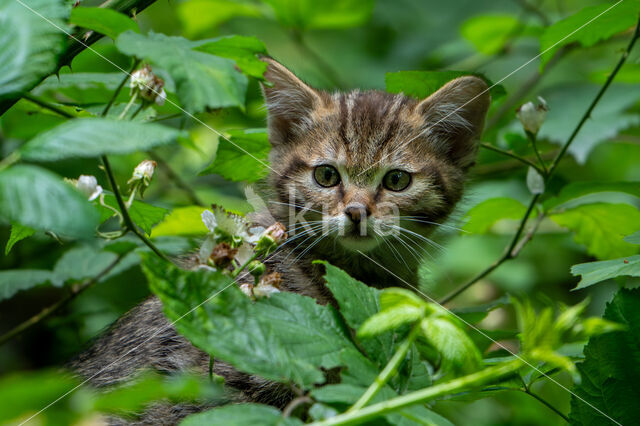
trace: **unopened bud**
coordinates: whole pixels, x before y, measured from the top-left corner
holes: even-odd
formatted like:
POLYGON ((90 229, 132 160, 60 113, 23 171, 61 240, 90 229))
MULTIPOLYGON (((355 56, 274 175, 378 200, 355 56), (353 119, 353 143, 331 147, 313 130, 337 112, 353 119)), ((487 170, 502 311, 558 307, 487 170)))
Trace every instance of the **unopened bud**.
POLYGON ((277 222, 276 223, 268 227, 258 241, 256 245, 255 251, 261 255, 266 256, 273 252, 280 244, 286 240, 287 236, 286 232, 286 228, 281 223, 277 222))
POLYGON ((91 175, 82 175, 75 181, 70 181, 75 184, 76 188, 86 196, 91 201, 97 198, 103 191, 102 187, 97 184, 97 178, 91 175))
POLYGON ((247 268, 249 272, 254 278, 257 283, 259 279, 266 271, 266 266, 261 262, 257 260, 253 260, 255 261, 250 262, 247 268))
POLYGON ((132 175, 132 176, 127 183, 132 184, 141 181, 143 184, 143 188, 149 185, 154 173, 154 171, 157 165, 155 161, 148 160, 144 160, 136 166, 132 175))
POLYGON ((539 102, 536 106, 533 102, 529 102, 521 106, 517 111, 517 116, 526 131, 532 133, 533 135, 537 134, 545 119, 548 109, 546 102, 542 97, 538 97, 539 102))

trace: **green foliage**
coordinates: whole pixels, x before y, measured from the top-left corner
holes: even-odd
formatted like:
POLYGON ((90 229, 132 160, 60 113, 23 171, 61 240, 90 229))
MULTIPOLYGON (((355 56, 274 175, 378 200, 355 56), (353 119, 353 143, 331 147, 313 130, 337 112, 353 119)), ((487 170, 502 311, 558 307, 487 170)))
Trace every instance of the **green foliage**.
POLYGON ((0 271, 0 301, 6 299, 13 297, 18 291, 26 290, 38 285, 45 283, 51 280, 52 276, 51 272, 46 270, 36 270, 22 269, 20 270, 14 270, 0 271))
MULTIPOLYGON (((128 211, 133 221, 148 235, 150 235, 153 227, 164 219, 164 218, 169 212, 169 210, 165 208, 156 206, 136 200, 131 205, 128 211)), ((117 210, 118 206, 114 195, 110 194, 105 194, 104 199, 105 204, 112 207, 112 210, 104 207, 100 208, 102 222, 114 215, 113 209, 117 210)))
POLYGON ((640 185, 636 182, 572 182, 562 188, 558 195, 547 200, 543 204, 544 210, 550 210, 576 199, 591 194, 605 192, 616 192, 629 194, 634 196, 640 198, 640 185))
POLYGON ((115 42, 121 52, 143 59, 166 70, 174 81, 176 85, 177 94, 181 104, 190 113, 201 112, 208 108, 218 108, 235 106, 240 108, 244 107, 247 84, 247 77, 235 70, 233 61, 228 59, 194 50, 216 40, 205 40, 198 42, 193 42, 181 37, 171 37, 161 34, 152 32, 147 35, 142 35, 129 31, 120 35, 115 42))
POLYGON ((502 197, 500 198, 494 198, 486 200, 478 204, 469 210, 466 215, 469 219, 462 229, 472 233, 487 233, 493 225, 498 221, 502 219, 521 219, 526 211, 526 207, 518 201, 511 198, 502 197))
POLYGON ((261 9, 258 5, 250 3, 241 3, 231 0, 188 0, 177 5, 177 12, 180 19, 185 25, 184 31, 187 36, 195 36, 212 29, 234 17, 256 17, 261 15, 261 9))
POLYGON ((8 255, 11 250, 16 243, 22 240, 31 236, 35 233, 35 230, 17 223, 13 223, 11 226, 11 232, 8 240, 5 247, 5 255, 8 255))
POLYGON ((576 395, 572 397, 570 418, 572 424, 583 425, 624 424, 633 424, 640 415, 640 407, 637 403, 640 397, 637 384, 640 379, 639 363, 640 355, 640 293, 638 289, 631 290, 621 289, 607 306, 604 316, 605 319, 624 325, 627 330, 592 337, 584 350, 585 360, 577 364, 582 380, 581 384, 573 389, 576 395))
POLYGON ((495 100, 505 95, 504 87, 499 85, 494 86, 493 84, 481 75, 460 71, 400 71, 398 72, 386 73, 385 78, 386 90, 392 93, 404 93, 405 95, 420 99, 425 98, 435 92, 445 84, 453 79, 468 75, 474 75, 484 79, 490 87, 489 93, 495 100))
POLYGON ((64 34, 61 30, 65 25, 68 9, 61 0, 25 0, 20 2, 16 1, 3 1, 0 7, 0 26, 3 30, 0 34, 0 99, 14 95, 26 89, 30 89, 42 78, 50 74, 56 69, 58 56, 62 50, 65 38, 64 34), (43 20, 41 16, 46 16, 47 20, 43 20))
POLYGON ((201 218, 202 213, 206 208, 198 206, 188 206, 174 209, 153 229, 153 236, 174 235, 205 235, 208 231, 201 218))
POLYGON ((140 31, 137 23, 127 16, 112 9, 95 7, 96 8, 82 7, 75 7, 71 12, 70 19, 70 23, 88 29, 92 30, 105 35, 114 40, 123 32, 130 30, 140 33, 140 31))
POLYGON ((229 131, 229 140, 219 139, 218 148, 214 162, 201 172, 201 174, 208 174, 215 173, 233 181, 241 181, 254 182, 265 177, 269 171, 268 164, 268 155, 270 148, 266 129, 249 129, 238 131, 229 131))
POLYGON ((500 52, 521 24, 517 18, 511 15, 481 15, 471 18, 464 22, 460 30, 462 36, 474 46, 478 51, 487 55, 492 55, 500 52))
POLYGON ((195 50, 234 60, 237 66, 246 74, 250 76, 262 79, 267 67, 266 63, 260 60, 257 55, 267 53, 264 43, 254 37, 247 37, 235 36, 228 36, 208 41, 198 46, 195 50))
POLYGON ((571 266, 571 274, 582 277, 580 281, 575 289, 582 289, 605 280, 611 279, 620 276, 640 276, 640 255, 635 255, 629 257, 603 261, 586 263, 571 266))
POLYGON ((298 418, 283 418, 281 412, 277 409, 269 406, 256 404, 235 404, 218 408, 202 413, 190 416, 179 424, 182 426, 197 426, 212 425, 216 424, 234 426, 240 426, 252 424, 258 424, 268 426, 294 426, 303 424, 298 418))
POLYGON ((374 4, 374 0, 330 0, 320 3, 313 0, 265 0, 272 8, 276 18, 283 26, 301 30, 342 28, 346 28, 360 25, 368 20, 372 12, 374 4))
POLYGON ((53 232, 74 237, 87 237, 92 235, 98 223, 98 212, 86 199, 83 195, 64 182, 56 175, 46 170, 33 166, 19 165, 0 172, 0 219, 10 222, 16 222, 34 229, 53 232))
POLYGON ((560 225, 568 228, 574 232, 576 242, 585 245, 589 253, 600 259, 608 259, 632 255, 638 252, 638 247, 623 241, 624 236, 634 232, 640 222, 640 210, 628 204, 614 204, 596 203, 580 205, 551 215, 552 219, 560 225))

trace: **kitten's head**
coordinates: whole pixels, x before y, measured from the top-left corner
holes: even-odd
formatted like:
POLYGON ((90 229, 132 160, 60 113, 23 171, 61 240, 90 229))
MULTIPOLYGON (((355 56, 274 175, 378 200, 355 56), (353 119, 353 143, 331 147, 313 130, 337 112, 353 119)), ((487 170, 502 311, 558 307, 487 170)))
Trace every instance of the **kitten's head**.
POLYGON ((482 79, 470 76, 455 79, 424 100, 419 101, 405 96, 375 91, 356 91, 331 94, 311 88, 280 64, 265 57, 268 67, 265 77, 272 85, 263 87, 268 111, 269 139, 272 145, 270 164, 273 169, 270 178, 278 199, 273 201, 276 215, 298 233, 313 230, 317 236, 332 237, 345 249, 367 251, 376 247, 391 235, 404 232, 397 227, 425 236, 448 216, 461 196, 465 172, 473 164, 477 149, 476 138, 480 135, 490 100, 487 86, 482 79), (290 219, 297 214, 296 225, 290 219))

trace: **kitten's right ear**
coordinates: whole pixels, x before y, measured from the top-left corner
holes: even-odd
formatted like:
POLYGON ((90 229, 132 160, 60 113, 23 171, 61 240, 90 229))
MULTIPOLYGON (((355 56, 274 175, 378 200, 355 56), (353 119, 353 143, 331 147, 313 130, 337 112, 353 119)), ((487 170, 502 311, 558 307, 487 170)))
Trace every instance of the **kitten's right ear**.
POLYGON ((274 145, 285 143, 289 140, 298 127, 309 117, 312 110, 321 104, 321 99, 317 91, 306 84, 285 67, 271 58, 262 56, 262 61, 267 63, 267 69, 264 76, 267 81, 273 85, 269 87, 265 84, 261 85, 268 112, 269 140, 274 145))

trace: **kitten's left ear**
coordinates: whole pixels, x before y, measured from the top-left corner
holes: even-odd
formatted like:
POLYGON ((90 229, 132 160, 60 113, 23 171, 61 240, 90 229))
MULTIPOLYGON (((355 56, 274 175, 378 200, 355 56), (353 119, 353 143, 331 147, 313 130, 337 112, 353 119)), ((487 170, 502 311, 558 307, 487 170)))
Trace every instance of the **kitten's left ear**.
POLYGON ((459 167, 466 169, 474 164, 477 150, 477 139, 481 135, 486 114, 490 105, 489 89, 486 83, 480 78, 473 76, 466 76, 452 80, 416 106, 416 111, 422 115, 427 126, 426 136, 435 143, 437 149, 443 150, 445 155, 453 160, 459 167))

